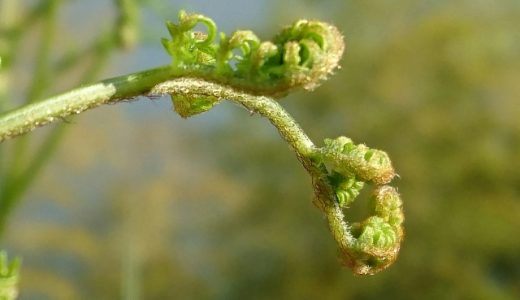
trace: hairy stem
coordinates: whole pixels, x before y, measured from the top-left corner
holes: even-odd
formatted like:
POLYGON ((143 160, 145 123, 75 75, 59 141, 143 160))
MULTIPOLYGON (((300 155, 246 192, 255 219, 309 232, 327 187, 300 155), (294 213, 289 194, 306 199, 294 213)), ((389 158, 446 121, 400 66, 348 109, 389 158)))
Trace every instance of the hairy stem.
POLYGON ((179 96, 186 97, 192 96, 208 98, 225 99, 238 103, 251 112, 257 113, 266 118, 275 126, 283 138, 290 144, 299 160, 311 176, 315 192, 315 204, 326 216, 332 234, 339 247, 344 263, 351 267, 357 274, 374 274, 387 267, 395 258, 398 248, 393 248, 389 250, 372 248, 366 254, 365 249, 361 249, 360 243, 352 234, 350 225, 345 221, 343 210, 336 200, 335 192, 328 178, 328 171, 318 158, 320 151, 309 138, 298 124, 277 101, 269 97, 252 95, 228 86, 193 78, 179 78, 167 81, 156 86, 149 92, 153 94, 169 94, 173 97, 179 96), (374 253, 370 253, 373 249, 374 253))
MULTIPOLYGON (((41 145, 34 145, 33 155, 24 159, 24 166, 20 167, 16 174, 6 172, 0 175, 0 238, 5 232, 9 216, 24 193, 30 186, 52 156, 69 127, 64 123, 60 123, 49 132, 41 145), (1 181, 4 179, 5 183, 1 181)), ((65 64, 59 63, 52 67, 48 65, 46 73, 52 73, 54 82, 58 74, 67 71, 67 68, 73 67, 81 60, 87 59, 92 60, 89 64, 89 68, 85 71, 79 82, 92 82, 97 76, 106 62, 113 49, 118 45, 114 39, 116 35, 117 31, 113 30, 111 32, 102 34, 94 44, 85 51, 76 54, 77 56, 69 57, 65 64)), ((40 11, 47 11, 50 6, 55 5, 54 0, 47 2, 40 11)), ((6 160, 12 163, 21 152, 15 150, 13 157, 6 160)), ((3 148, 0 144, 0 151, 3 148)))
POLYGON ((172 77, 173 71, 170 66, 163 66, 158 68, 105 80, 98 83, 84 86, 79 88, 45 100, 28 105, 6 113, 0 116, 0 142, 26 133, 36 128, 63 118, 80 113, 88 109, 93 108, 106 103, 112 103, 145 94, 154 86, 172 77))
MULTIPOLYGON (((40 41, 37 46, 39 50, 36 59, 36 65, 33 74, 31 83, 25 101, 26 104, 31 103, 38 99, 49 87, 49 83, 52 77, 49 66, 50 66, 50 56, 55 34, 57 14, 59 4, 59 0, 50 0, 45 12, 45 17, 42 26, 42 31, 40 35, 40 41)), ((24 167, 29 140, 24 137, 24 138, 17 140, 14 146, 14 156, 11 160, 7 173, 9 175, 7 185, 8 186, 12 185, 9 181, 13 180, 20 175, 24 167)))
POLYGON ((252 95, 233 88, 228 86, 210 82, 201 79, 189 78, 179 78, 167 81, 156 86, 149 92, 152 94, 167 94, 185 96, 196 95, 202 97, 214 97, 218 99, 227 99, 243 106, 248 110, 252 112, 257 113, 268 118, 272 124, 276 127, 282 136, 294 149, 298 153, 303 156, 308 156, 314 152, 315 146, 299 125, 281 106, 278 102, 269 97, 252 95))

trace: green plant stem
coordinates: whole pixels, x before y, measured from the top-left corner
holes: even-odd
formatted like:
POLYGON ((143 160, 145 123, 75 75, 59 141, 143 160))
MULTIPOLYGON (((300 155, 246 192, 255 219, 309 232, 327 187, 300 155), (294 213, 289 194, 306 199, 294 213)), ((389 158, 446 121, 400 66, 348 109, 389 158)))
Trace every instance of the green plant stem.
MULTIPOLYGON (((50 60, 51 50, 55 34, 57 16, 57 12, 60 4, 60 0, 50 0, 45 8, 44 15, 44 20, 42 28, 40 42, 38 46, 39 51, 37 56, 36 65, 31 84, 26 98, 25 103, 29 103, 33 102, 43 94, 48 86, 51 77, 50 60)), ((5 174, 1 174, 4 178, 0 192, 0 233, 3 231, 5 219, 14 203, 18 194, 23 191, 23 187, 17 183, 22 182, 29 182, 23 178, 26 169, 27 153, 29 141, 28 137, 24 137, 14 142, 12 156, 8 162, 9 164, 5 174)))
MULTIPOLYGON (((42 29, 40 42, 38 46, 39 50, 36 60, 36 64, 28 94, 24 103, 29 103, 33 102, 42 95, 47 87, 50 80, 49 66, 50 50, 54 37, 57 6, 59 1, 51 0, 49 5, 45 13, 45 19, 42 29)), ((26 154, 28 139, 25 137, 17 140, 14 146, 13 157, 10 162, 10 165, 7 174, 7 186, 11 186, 11 181, 16 179, 19 174, 23 171, 26 154)))
MULTIPOLYGON (((43 94, 48 86, 51 77, 49 65, 50 61, 51 47, 54 39, 56 24, 56 17, 59 4, 59 0, 51 0, 46 8, 39 45, 36 46, 40 49, 37 56, 35 69, 33 73, 32 80, 25 102, 26 103, 32 103, 43 94)), ((21 173, 25 166, 27 145, 29 142, 25 136, 24 138, 18 139, 14 145, 13 157, 10 161, 10 165, 7 172, 7 181, 6 186, 10 186, 12 181, 16 179, 21 173)))
POLYGON ((49 80, 51 80, 50 56, 55 34, 57 14, 60 2, 59 0, 51 0, 44 15, 44 23, 42 28, 41 39, 38 49, 36 60, 36 65, 30 89, 26 99, 26 103, 31 103, 40 98, 42 94, 48 86, 49 80))
MULTIPOLYGON (((42 168, 55 151, 61 139, 65 134, 67 127, 65 123, 59 123, 52 130, 45 139, 41 146, 37 149, 33 158, 24 172, 20 175, 19 182, 15 183, 16 188, 20 190, 19 194, 23 193, 32 182, 42 168)), ((93 61, 88 69, 82 77, 81 82, 91 82, 99 73, 106 62, 111 50, 116 46, 109 38, 102 37, 101 41, 94 50, 93 61)), ((2 217, 0 214, 0 237, 1 235, 2 221, 2 217)))
MULTIPOLYGON (((42 83, 49 77, 47 64, 55 28, 55 19, 58 2, 54 0, 43 1, 38 5, 28 14, 22 17, 16 13, 19 9, 15 8, 18 2, 5 0, 0 3, 0 55, 2 55, 2 68, 0 71, 0 111, 7 110, 11 103, 8 100, 8 88, 10 88, 10 75, 11 67, 18 53, 17 49, 20 41, 25 32, 39 20, 43 15, 47 16, 43 28, 41 42, 38 48, 43 50, 39 54, 37 66, 32 85, 27 100, 31 97, 39 97, 44 90, 42 83)), ((13 157, 6 159, 4 153, 4 147, 0 147, 0 199, 3 203, 4 197, 1 195, 6 192, 9 188, 13 186, 13 181, 16 180, 19 170, 23 169, 22 163, 27 141, 21 140, 12 145, 14 149, 12 152, 13 157)))
MULTIPOLYGON (((14 38, 6 33, 11 31, 15 20, 18 15, 17 13, 18 1, 6 0, 4 1, 0 1, 0 75, 0 112, 4 110, 7 106, 7 102, 11 76, 10 64, 9 63, 13 52, 13 48, 15 48, 14 38)), ((0 190, 4 185, 4 175, 3 177, 5 163, 4 152, 4 147, 0 147, 0 190)))
MULTIPOLYGON (((0 116, 0 141, 26 133, 38 127, 107 103, 114 103, 141 95, 163 95, 161 94, 211 96, 220 99, 228 99, 240 104, 250 111, 266 116, 278 130, 284 139, 292 146, 300 160, 313 176, 315 183, 323 185, 321 189, 328 194, 332 195, 331 188, 320 179, 323 173, 313 164, 312 158, 317 148, 296 122, 276 101, 269 97, 252 95, 236 90, 231 87, 225 86, 200 79, 181 77, 177 77, 175 71, 169 66, 165 66, 154 69, 106 80, 90 85, 85 86, 45 100, 24 106, 0 116)), ((337 215, 342 213, 338 206, 337 215)), ((324 195, 323 199, 334 199, 334 197, 327 198, 324 195)), ((323 200, 324 204, 331 201, 323 200)), ((317 205, 324 209, 324 205, 317 205)))
POLYGON ((8 103, 8 89, 10 86, 10 77, 11 67, 17 56, 21 38, 28 32, 31 27, 40 20, 43 14, 48 10, 48 6, 52 4, 51 1, 42 1, 37 5, 26 15, 22 16, 18 13, 20 4, 18 0, 4 0, 0 2, 0 55, 2 58, 2 64, 0 68, 0 112, 10 108, 10 103, 8 103))
MULTIPOLYGON (((63 123, 56 125, 47 136, 42 144, 37 147, 31 159, 24 160, 24 165, 16 169, 18 174, 0 174, 0 199, 2 203, 0 205, 0 238, 5 231, 9 215, 16 205, 18 201, 40 172, 57 148, 66 132, 69 127, 63 123)), ((106 62, 112 49, 118 46, 115 38, 120 31, 115 30, 114 31, 100 36, 99 40, 91 47, 68 60, 65 68, 51 68, 46 64, 39 64, 40 68, 36 68, 46 72, 36 72, 40 74, 53 73, 53 78, 76 63, 89 57, 92 59, 80 82, 92 82, 97 76, 106 62)), ((56 10, 58 2, 54 0, 43 1, 35 12, 49 14, 49 10, 56 10)), ((52 27, 46 21, 46 36, 52 36, 52 27)), ((49 39, 43 40, 47 49, 45 52, 47 57, 49 53, 49 39)), ((27 98, 30 100, 35 99, 43 89, 32 89, 41 91, 27 98)), ((14 151, 14 156, 19 155, 20 151, 14 151)), ((6 160, 10 161, 12 167, 14 159, 6 160)), ((37 14, 32 11, 31 15, 37 14)), ((42 56, 41 52, 38 56, 42 56)), ((20 141, 16 143, 24 143, 20 141)))
POLYGON ((112 78, 93 84, 84 86, 57 96, 38 102, 30 104, 6 113, 0 116, 0 142, 26 133, 36 128, 55 121, 73 115, 78 114, 88 109, 93 108, 106 103, 112 103, 145 94, 154 86, 161 82, 173 77, 173 69, 169 66, 165 66, 129 75, 112 78))
MULTIPOLYGON (((15 136, 45 124, 71 116, 85 110, 102 104, 119 100, 125 100, 145 93, 157 83, 166 80, 172 76, 172 69, 168 66, 106 80, 96 84, 88 85, 40 102, 29 104, 0 116, 0 141, 13 136, 13 132, 17 132, 15 136)), ((5 179, 11 183, 0 190, 0 237, 5 230, 8 216, 15 205, 16 201, 33 179, 57 144, 67 127, 60 124, 51 133, 39 149, 36 159, 18 176, 5 179)), ((96 66, 85 75, 90 78, 97 70, 96 66)))
POLYGON ((235 89, 231 87, 199 79, 191 78, 179 78, 167 81, 156 86, 149 92, 152 94, 166 94, 187 96, 194 95, 204 97, 214 97, 218 99, 227 99, 243 106, 251 112, 257 113, 268 118, 273 125, 277 128, 284 139, 293 147, 295 151, 304 156, 308 156, 314 152, 315 146, 297 123, 283 108, 278 102, 269 97, 252 95, 235 89))
POLYGON ((137 41, 138 37, 139 19, 139 9, 138 4, 136 0, 115 0, 116 5, 119 13, 117 24, 117 40, 119 44, 122 48, 130 48, 134 46, 137 41))
POLYGON ((186 96, 193 95, 205 97, 214 97, 220 99, 227 99, 243 106, 250 112, 257 113, 264 117, 268 118, 281 135, 291 146, 295 152, 298 159, 311 176, 315 192, 315 204, 326 215, 330 230, 342 253, 349 256, 356 241, 349 230, 349 226, 345 221, 343 211, 336 201, 331 200, 336 197, 332 187, 326 177, 327 171, 321 163, 313 161, 318 149, 295 120, 285 110, 278 102, 269 97, 251 95, 234 89, 230 87, 192 78, 179 78, 159 84, 151 90, 151 94, 166 94, 186 96))
POLYGON ((314 157, 318 149, 295 120, 285 110, 278 102, 269 97, 252 95, 238 91, 232 88, 198 79, 188 78, 180 78, 165 82, 156 86, 151 90, 151 94, 166 94, 187 96, 192 95, 211 97, 230 100, 244 106, 248 111, 257 113, 267 118, 274 125, 281 135, 291 146, 295 152, 297 157, 311 176, 315 190, 315 204, 326 214, 330 230, 340 249, 344 253, 349 253, 356 241, 349 230, 349 226, 344 220, 344 213, 339 204, 330 200, 336 197, 326 175, 327 173, 322 164, 314 162, 314 157))

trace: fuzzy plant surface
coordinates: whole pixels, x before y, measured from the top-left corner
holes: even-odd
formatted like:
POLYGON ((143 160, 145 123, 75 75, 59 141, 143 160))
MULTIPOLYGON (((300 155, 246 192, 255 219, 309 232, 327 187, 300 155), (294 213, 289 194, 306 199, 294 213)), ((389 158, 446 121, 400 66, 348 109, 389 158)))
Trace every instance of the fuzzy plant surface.
POLYGON ((293 148, 297 158, 310 175, 315 194, 313 203, 326 215, 331 232, 339 247, 341 260, 357 274, 375 274, 392 264, 397 257, 403 237, 403 220, 402 201, 396 189, 388 185, 396 175, 388 155, 383 151, 370 148, 343 136, 332 139, 325 139, 322 145, 315 145, 298 124, 283 108, 277 100, 296 89, 313 90, 338 68, 344 49, 343 37, 337 28, 324 22, 313 20, 300 20, 284 28, 269 41, 262 41, 250 30, 240 30, 228 35, 218 32, 216 24, 206 16, 180 11, 178 23, 166 22, 170 37, 161 41, 171 58, 171 63, 165 66, 103 81, 76 89, 14 110, 0 115, 0 141, 16 137, 44 125, 104 104, 124 101, 139 96, 171 95, 174 109, 180 116, 185 118, 207 111, 223 100, 229 100, 237 103, 251 112, 267 118, 276 128, 282 137, 293 148), (370 201, 371 215, 361 222, 347 222, 344 213, 367 185, 374 189, 370 201), (195 27, 200 24, 207 28, 205 32, 194 31, 195 27))

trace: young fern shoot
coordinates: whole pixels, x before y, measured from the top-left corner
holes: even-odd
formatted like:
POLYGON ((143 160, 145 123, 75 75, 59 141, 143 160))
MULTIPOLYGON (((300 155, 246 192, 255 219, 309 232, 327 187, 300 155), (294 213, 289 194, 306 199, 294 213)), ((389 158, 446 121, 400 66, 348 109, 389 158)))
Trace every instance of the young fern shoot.
POLYGON ((172 66, 177 72, 185 74, 194 79, 177 79, 157 85, 152 91, 159 93, 182 90, 181 85, 187 86, 181 94, 172 92, 173 107, 183 118, 206 111, 222 99, 230 99, 269 119, 295 151, 298 158, 313 178, 317 206, 327 214, 330 227, 339 245, 343 261, 358 274, 374 274, 390 265, 396 259, 403 236, 402 223, 403 219, 401 198, 395 189, 386 185, 396 176, 390 160, 384 151, 371 149, 364 145, 355 145, 349 138, 325 139, 325 147, 317 148, 298 125, 272 98, 283 96, 295 88, 314 89, 337 67, 344 50, 343 38, 335 27, 324 22, 301 20, 285 28, 271 41, 260 41, 252 31, 236 31, 229 38, 221 32, 219 44, 214 41, 217 34, 216 24, 210 19, 198 14, 187 14, 181 10, 178 24, 167 23, 172 40, 163 39, 163 44, 172 58, 172 66), (358 195, 366 182, 377 185, 372 198, 373 215, 362 222, 349 225, 345 222, 343 211, 358 195), (199 22, 207 26, 207 34, 191 31, 199 22), (202 79, 216 83, 210 86, 196 80, 202 79), (242 55, 235 55, 233 49, 239 49, 242 55))
POLYGON ((270 41, 262 41, 251 31, 245 30, 237 31, 228 36, 219 32, 213 20, 200 14, 190 14, 180 11, 178 23, 166 22, 171 38, 162 40, 163 45, 172 58, 171 64, 158 68, 107 80, 23 107, 0 116, 0 141, 22 134, 52 121, 107 103, 111 103, 141 95, 171 95, 175 111, 182 117, 189 117, 207 111, 224 99, 235 102, 268 119, 291 146, 297 157, 311 177, 315 193, 314 203, 327 217, 330 229, 339 247, 342 261, 357 274, 374 274, 386 268, 396 260, 403 237, 403 221, 402 202, 396 189, 387 185, 396 176, 390 160, 384 151, 372 149, 362 144, 355 144, 348 138, 325 139, 324 145, 319 147, 314 144, 297 123, 275 99, 279 98, 296 89, 313 90, 336 69, 344 51, 343 38, 336 27, 320 21, 300 20, 283 29, 270 41), (348 225, 343 212, 358 196, 362 188, 368 185, 375 187, 371 201, 372 215, 361 222, 348 225), (208 29, 204 33, 193 30, 200 23, 208 29))

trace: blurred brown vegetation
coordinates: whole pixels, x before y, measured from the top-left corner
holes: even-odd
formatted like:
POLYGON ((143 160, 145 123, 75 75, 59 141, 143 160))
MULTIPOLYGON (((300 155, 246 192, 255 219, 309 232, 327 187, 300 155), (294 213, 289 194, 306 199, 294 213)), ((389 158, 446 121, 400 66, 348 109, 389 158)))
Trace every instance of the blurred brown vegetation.
MULTIPOLYGON (((24 258, 20 299, 199 299, 520 299, 520 162, 517 158, 520 151, 520 4, 517 0, 491 1, 315 1, 293 0, 282 3, 272 0, 257 18, 263 19, 263 27, 254 28, 266 37, 280 26, 301 17, 320 18, 336 24, 345 34, 348 48, 340 70, 315 92, 293 94, 282 102, 317 144, 324 138, 347 134, 355 141, 388 151, 401 178, 395 183, 405 201, 406 238, 396 264, 374 277, 354 277, 336 258, 336 246, 319 211, 311 205, 312 191, 308 176, 269 123, 227 102, 203 115, 185 121, 171 113, 167 98, 100 108, 74 119, 58 150, 15 211, 0 246, 24 258)), ((157 37, 167 34, 157 18, 175 19, 177 8, 200 9, 220 24, 248 7, 210 8, 206 5, 176 2, 168 12, 146 2, 143 30, 145 42, 119 62, 113 62, 105 76, 128 72, 127 65, 145 68, 169 62, 166 54, 153 61, 147 55, 161 52, 157 37)), ((360 197, 348 216, 351 221, 363 218, 365 201, 360 197)), ((247 28, 249 24, 233 23, 234 27, 247 28)), ((95 16, 97 3, 88 14, 95 16)), ((66 31, 66 21, 58 29, 66 31)), ((44 129, 31 134, 44 135, 44 129)))

